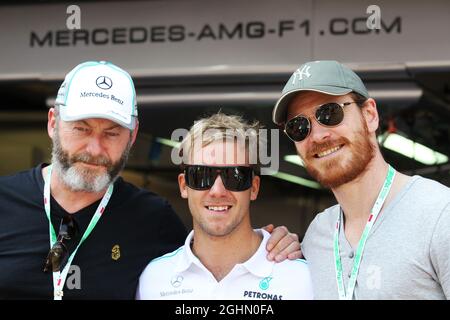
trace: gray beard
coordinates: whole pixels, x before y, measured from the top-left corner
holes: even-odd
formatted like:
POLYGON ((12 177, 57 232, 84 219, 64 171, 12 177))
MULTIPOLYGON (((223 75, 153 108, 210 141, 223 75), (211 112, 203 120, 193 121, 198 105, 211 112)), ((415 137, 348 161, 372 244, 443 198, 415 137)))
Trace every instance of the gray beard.
POLYGON ((53 169, 61 180, 71 191, 75 191, 77 192, 81 191, 86 192, 98 193, 102 191, 108 187, 110 183, 113 183, 118 177, 110 177, 108 173, 103 173, 98 175, 91 180, 88 181, 78 169, 72 166, 67 169, 63 167, 62 163, 55 157, 52 156, 53 169))
POLYGON ((58 129, 56 131, 53 139, 52 160, 53 169, 61 181, 71 190, 77 192, 85 192, 98 193, 106 189, 110 184, 115 182, 125 165, 128 158, 131 147, 131 138, 119 161, 115 163, 101 163, 106 166, 106 172, 94 174, 88 170, 84 170, 73 165, 73 159, 69 157, 67 152, 63 150, 60 142, 58 129))

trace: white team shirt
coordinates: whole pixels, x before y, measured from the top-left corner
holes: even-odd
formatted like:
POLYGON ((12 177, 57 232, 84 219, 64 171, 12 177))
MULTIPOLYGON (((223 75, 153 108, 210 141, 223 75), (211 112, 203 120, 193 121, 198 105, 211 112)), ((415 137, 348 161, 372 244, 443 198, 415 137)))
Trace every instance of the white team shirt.
POLYGON ((151 261, 141 275, 135 299, 142 300, 152 299, 183 300, 197 299, 202 300, 238 300, 242 299, 275 300, 313 299, 311 276, 306 261, 302 259, 292 260, 286 260, 280 263, 271 262, 267 260, 266 243, 271 235, 264 230, 256 230, 264 237, 258 249, 250 259, 241 264, 236 264, 232 270, 221 281, 217 282, 213 275, 192 252, 191 247, 194 231, 190 232, 183 246, 173 252, 166 254, 151 261))

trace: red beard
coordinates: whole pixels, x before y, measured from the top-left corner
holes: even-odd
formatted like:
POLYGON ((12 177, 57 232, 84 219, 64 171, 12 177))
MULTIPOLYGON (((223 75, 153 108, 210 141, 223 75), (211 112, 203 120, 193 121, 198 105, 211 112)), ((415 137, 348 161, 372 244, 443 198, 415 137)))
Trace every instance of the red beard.
POLYGON ((321 144, 313 144, 304 159, 305 166, 310 175, 322 185, 327 188, 333 189, 354 180, 364 172, 375 154, 375 148, 369 139, 369 133, 366 123, 362 120, 362 129, 355 133, 355 139, 351 143, 347 138, 343 137, 333 141, 329 141, 321 144), (339 156, 329 160, 323 159, 322 163, 315 165, 316 160, 315 155, 328 149, 344 145, 347 150, 342 151, 351 153, 351 157, 349 161, 346 160, 345 163, 339 162, 339 156))

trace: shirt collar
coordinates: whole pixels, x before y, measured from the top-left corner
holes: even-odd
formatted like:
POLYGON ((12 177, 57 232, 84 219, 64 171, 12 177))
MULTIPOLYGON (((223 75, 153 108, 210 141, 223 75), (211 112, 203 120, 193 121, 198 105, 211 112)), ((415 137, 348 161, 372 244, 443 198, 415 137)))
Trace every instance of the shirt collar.
POLYGON ((181 272, 186 271, 191 265, 193 262, 197 261, 201 264, 197 257, 194 255, 191 249, 191 244, 193 240, 194 231, 192 230, 187 237, 185 241, 183 249, 182 254, 180 257, 176 266, 175 271, 180 273, 181 272))
POLYGON ((264 237, 262 241, 261 241, 260 245, 257 250, 250 259, 242 264, 248 271, 258 277, 267 277, 271 275, 275 262, 267 260, 267 256, 268 252, 267 253, 266 246, 268 241, 270 237, 269 233, 263 229, 259 229, 255 231, 264 237))
MULTIPOLYGON (((250 259, 245 262, 241 264, 247 271, 253 274, 258 277, 267 277, 271 275, 273 268, 275 262, 267 260, 267 252, 266 248, 267 242, 271 235, 266 231, 262 229, 255 230, 258 234, 264 236, 257 250, 250 259)), ((194 232, 193 229, 187 237, 184 245, 184 249, 176 266, 175 271, 180 273, 186 271, 192 264, 196 264, 199 268, 205 269, 205 268, 198 258, 194 255, 191 248, 191 244, 193 240, 194 232)))

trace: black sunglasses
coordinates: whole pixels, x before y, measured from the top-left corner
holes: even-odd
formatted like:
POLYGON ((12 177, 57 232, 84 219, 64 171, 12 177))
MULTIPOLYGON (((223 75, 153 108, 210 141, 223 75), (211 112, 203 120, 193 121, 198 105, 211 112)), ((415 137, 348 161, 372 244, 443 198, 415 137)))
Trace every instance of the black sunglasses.
POLYGON ((240 166, 227 166, 221 167, 215 166, 193 165, 185 165, 184 171, 186 184, 192 189, 199 190, 208 190, 213 186, 218 175, 220 175, 225 188, 230 191, 243 191, 249 189, 252 185, 252 180, 254 175, 254 171, 252 167, 240 166))
POLYGON ((66 260, 68 251, 67 248, 67 242, 73 239, 77 235, 79 230, 77 225, 74 219, 69 215, 63 217, 61 221, 56 243, 52 247, 49 252, 45 261, 43 271, 47 273, 50 269, 53 272, 61 271, 60 270, 62 263, 66 260))
MULTIPOLYGON (((315 118, 320 125, 327 127, 333 127, 339 125, 343 121, 344 117, 344 112, 343 107, 357 102, 346 102, 341 104, 337 103, 328 103, 318 106, 314 114, 315 118)), ((303 115, 297 115, 288 121, 285 125, 284 131, 287 136, 294 142, 298 142, 302 141, 307 138, 311 131, 311 122, 309 118, 303 115)))

